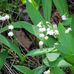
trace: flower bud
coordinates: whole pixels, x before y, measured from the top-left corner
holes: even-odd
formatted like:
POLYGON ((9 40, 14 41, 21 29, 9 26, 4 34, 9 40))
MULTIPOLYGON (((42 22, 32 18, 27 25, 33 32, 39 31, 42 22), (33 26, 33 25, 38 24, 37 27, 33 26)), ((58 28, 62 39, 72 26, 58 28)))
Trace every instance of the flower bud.
POLYGON ((14 35, 12 31, 11 30, 8 34, 9 37, 12 37, 14 35))
POLYGON ((14 26, 13 28, 13 25, 9 25, 8 28, 8 29, 13 30, 14 26))
POLYGON ((39 47, 42 47, 44 43, 42 42, 44 41, 39 41, 39 47))

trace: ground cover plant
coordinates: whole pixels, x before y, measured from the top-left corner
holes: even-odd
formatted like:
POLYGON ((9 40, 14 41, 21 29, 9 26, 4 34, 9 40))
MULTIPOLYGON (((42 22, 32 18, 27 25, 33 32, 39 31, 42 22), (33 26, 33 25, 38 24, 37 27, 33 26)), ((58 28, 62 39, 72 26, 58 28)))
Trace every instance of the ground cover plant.
POLYGON ((5 71, 6 68, 8 70, 7 74, 74 74, 74 36, 74 18, 73 9, 69 8, 69 3, 71 4, 70 7, 72 6, 73 8, 73 4, 74 2, 71 0, 33 0, 13 0, 15 1, 9 0, 1 0, 0 3, 0 69, 1 71, 5 71), (27 41, 23 41, 25 36, 22 37, 22 33, 27 35, 26 36, 28 37, 29 41, 33 42, 31 46, 32 47, 26 47, 22 45, 27 44, 27 41), (23 43, 19 42, 21 41, 25 43, 23 43), (6 4, 6 6, 3 5, 6 4), (19 37, 20 41, 18 39, 19 37), (20 37, 19 35, 20 32, 20 37))

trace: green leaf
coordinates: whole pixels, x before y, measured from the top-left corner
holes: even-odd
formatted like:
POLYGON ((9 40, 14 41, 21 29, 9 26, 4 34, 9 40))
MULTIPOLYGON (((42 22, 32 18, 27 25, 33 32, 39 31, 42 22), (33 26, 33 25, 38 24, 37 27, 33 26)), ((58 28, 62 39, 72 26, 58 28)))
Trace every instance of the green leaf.
POLYGON ((34 74, 34 72, 30 69, 28 67, 17 65, 13 65, 14 68, 24 74, 34 74))
POLYGON ((50 20, 52 8, 52 0, 42 0, 43 10, 45 20, 48 21, 50 20))
POLYGON ((6 59, 8 56, 8 52, 7 51, 3 51, 1 52, 0 53, 0 69, 1 69, 6 61, 6 59))
POLYGON ((47 57, 43 59, 43 63, 48 67, 50 67, 49 61, 47 57))
POLYGON ((70 26, 72 19, 73 18, 66 18, 68 19, 62 22, 64 26, 70 26))
MULTIPOLYGON (((18 29, 19 28, 23 28, 30 32, 30 33, 34 34, 33 27, 35 27, 31 24, 24 21, 19 21, 18 22, 14 22, 10 23, 12 24, 14 28, 18 29)), ((8 26, 3 27, 5 28, 0 29, 0 33, 4 32, 8 30, 8 26)))
POLYGON ((74 66, 72 66, 71 68, 70 66, 71 74, 74 74, 74 66))
POLYGON ((74 52, 73 48, 74 48, 73 42, 74 40, 70 33, 65 34, 67 33, 65 33, 65 29, 63 25, 63 24, 60 23, 58 27, 59 33, 59 41, 61 44, 61 45, 60 49, 61 47, 60 51, 67 54, 72 54, 74 52))
POLYGON ((45 54, 52 51, 54 49, 52 48, 45 48, 41 49, 35 49, 30 51, 25 55, 28 56, 37 56, 45 54))
POLYGON ((13 43, 5 37, 4 36, 0 34, 0 42, 7 46, 11 49, 16 53, 17 53, 17 54, 20 58, 22 62, 24 59, 23 55, 21 53, 20 49, 13 43))
POLYGON ((37 4, 38 8, 39 8, 41 1, 42 0, 35 0, 35 1, 37 4))
POLYGON ((22 2, 22 4, 26 4, 26 0, 21 0, 22 2))
MULTIPOLYGON (((43 41, 46 45, 47 46, 50 48, 53 47, 54 43, 56 43, 57 40, 53 37, 51 36, 49 36, 48 40, 46 40, 44 39, 43 41)), ((40 39, 41 39, 41 38, 40 37, 40 39)))
POLYGON ((28 15, 29 15, 31 19, 34 24, 35 25, 36 25, 41 21, 43 21, 44 24, 46 24, 44 20, 37 9, 33 6, 31 2, 28 1, 30 0, 27 0, 26 6, 28 15))
POLYGON ((38 9, 38 6, 35 0, 30 0, 32 1, 32 5, 37 9, 38 9))
POLYGON ((50 62, 53 62, 57 60, 60 55, 60 53, 50 53, 46 54, 47 57, 50 62))
POLYGON ((70 67, 73 66, 64 60, 60 60, 58 64, 57 63, 57 67, 70 67))
POLYGON ((61 16, 65 14, 68 14, 68 7, 67 0, 53 0, 54 3, 61 16))
POLYGON ((34 74, 42 74, 45 69, 45 67, 44 66, 40 66, 38 67, 33 70, 34 72, 34 74))
POLYGON ((55 67, 51 69, 51 74, 65 74, 63 70, 57 67, 55 67))
POLYGON ((72 15, 71 16, 72 20, 71 18, 71 24, 70 25, 72 29, 72 35, 74 38, 74 14, 72 15))
POLYGON ((73 63, 74 59, 74 44, 73 46, 74 42, 73 44, 74 40, 71 34, 69 33, 66 34, 65 31, 65 29, 62 24, 59 24, 58 28, 59 32, 59 38, 60 46, 59 44, 58 49, 62 54, 62 55, 65 59, 66 61, 73 65, 74 65, 74 61, 73 63))

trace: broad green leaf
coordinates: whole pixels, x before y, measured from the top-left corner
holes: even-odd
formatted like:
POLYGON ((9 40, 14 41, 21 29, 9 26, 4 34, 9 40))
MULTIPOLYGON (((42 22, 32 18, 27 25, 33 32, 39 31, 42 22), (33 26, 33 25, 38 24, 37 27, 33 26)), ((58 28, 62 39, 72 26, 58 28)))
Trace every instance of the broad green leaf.
POLYGON ((63 70, 57 67, 55 67, 51 69, 51 74, 65 74, 63 70))
POLYGON ((38 67, 33 70, 34 72, 34 74, 42 74, 45 69, 45 67, 44 66, 40 66, 38 67))
POLYGON ((38 9, 38 6, 36 2, 34 1, 36 0, 30 0, 32 1, 32 5, 37 9, 38 9))
POLYGON ((73 63, 74 59, 74 54, 63 54, 63 56, 67 62, 68 62, 74 66, 74 61, 73 63))
POLYGON ((72 18, 71 21, 71 25, 70 25, 72 29, 72 34, 74 38, 74 14, 70 17, 72 18))
POLYGON ((65 31, 65 29, 62 24, 59 24, 58 31, 59 29, 59 38, 60 46, 58 48, 59 51, 62 52, 62 56, 64 57, 66 61, 73 65, 74 65, 74 61, 73 63, 74 59, 74 45, 73 44, 74 40, 71 34, 69 33, 66 34, 65 31))
POLYGON ((54 3, 61 16, 65 14, 68 14, 68 7, 67 0, 53 0, 54 3))
POLYGON ((37 3, 38 9, 40 6, 41 0, 35 0, 35 2, 37 3))
POLYGON ((70 26, 72 18, 68 18, 68 19, 62 22, 64 26, 70 26))
POLYGON ((72 66, 71 68, 70 66, 71 74, 74 74, 74 66, 72 66))
POLYGON ((59 33, 59 42, 61 43, 61 47, 60 51, 67 54, 72 54, 74 52, 73 47, 74 47, 73 44, 74 39, 73 38, 70 33, 65 34, 67 33, 65 33, 65 29, 63 25, 63 24, 60 23, 58 27, 59 33))
POLYGON ((35 49, 28 52, 26 56, 37 56, 45 54, 52 51, 54 49, 52 48, 44 48, 42 49, 35 49))
POLYGON ((7 46, 11 49, 16 53, 17 53, 17 54, 20 58, 22 62, 24 59, 23 55, 21 53, 20 49, 13 43, 5 37, 4 36, 0 34, 0 42, 7 46))
POLYGON ((58 64, 57 63, 57 67, 70 67, 73 66, 64 60, 60 60, 58 64))
POLYGON ((50 67, 49 61, 47 57, 43 59, 43 63, 48 67, 50 67))
POLYGON ((60 55, 60 53, 50 53, 46 54, 47 57, 50 62, 53 62, 57 60, 60 55))
POLYGON ((54 62, 52 61, 53 62, 49 61, 49 59, 47 57, 43 59, 43 62, 46 66, 50 68, 53 67, 59 67, 58 64, 60 60, 60 58, 59 58, 55 61, 54 62))
POLYGON ((34 74, 34 72, 30 69, 28 67, 17 65, 13 65, 14 68, 24 74, 34 74))
POLYGON ((67 54, 67 49, 65 47, 61 46, 60 46, 56 49, 60 50, 61 53, 64 59, 69 63, 73 65, 74 65, 74 61, 73 63, 74 59, 74 54, 73 53, 69 53, 69 51, 67 54))
POLYGON ((48 21, 50 20, 52 8, 52 0, 42 0, 43 11, 45 20, 48 21))
MULTIPOLYGON (((34 34, 33 27, 35 27, 31 24, 24 21, 19 21, 18 22, 14 22, 10 23, 12 24, 14 28, 23 28, 30 32, 30 33, 34 34)), ((0 33, 4 32, 8 30, 8 26, 3 27, 5 28, 0 29, 0 33)))
POLYGON ((45 26, 46 24, 44 20, 39 12, 32 4, 29 0, 27 0, 26 6, 28 15, 29 15, 31 19, 34 24, 35 25, 37 25, 40 21, 44 21, 43 22, 45 26))
POLYGON ((8 52, 7 51, 3 51, 1 52, 0 53, 0 69, 1 69, 6 61, 6 59, 8 56, 8 52))

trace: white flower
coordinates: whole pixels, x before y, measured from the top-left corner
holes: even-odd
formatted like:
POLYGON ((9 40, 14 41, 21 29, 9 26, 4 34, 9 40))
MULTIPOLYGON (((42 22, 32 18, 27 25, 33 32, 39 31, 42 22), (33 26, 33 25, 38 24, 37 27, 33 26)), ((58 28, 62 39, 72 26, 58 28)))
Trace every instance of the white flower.
POLYGON ((63 19, 61 20, 67 20, 67 18, 64 14, 61 18, 63 19))
POLYGON ((5 15, 5 17, 8 21, 9 17, 10 19, 9 15, 5 15))
POLYGON ((47 30, 47 35, 54 35, 54 31, 52 30, 48 31, 47 30))
POLYGON ((46 21, 46 24, 50 24, 50 22, 48 21, 46 21))
POLYGON ((44 43, 42 42, 44 41, 39 41, 39 47, 42 47, 44 43))
POLYGON ((14 29, 13 25, 9 25, 8 28, 8 29, 13 30, 14 29))
POLYGON ((37 27, 39 27, 39 28, 43 26, 40 24, 38 24, 37 27))
POLYGON ((45 36, 45 40, 48 40, 48 36, 45 36))
POLYGON ((58 30, 54 30, 55 35, 58 35, 59 34, 58 30))
POLYGON ((47 31, 50 31, 50 28, 47 28, 47 31))
POLYGON ((42 33, 39 35, 39 37, 44 38, 45 35, 42 33))
POLYGON ((31 3, 32 3, 32 0, 27 0, 31 3))
POLYGON ((39 32, 43 32, 41 27, 40 29, 39 27, 39 32))
POLYGON ((55 42, 57 43, 54 43, 54 45, 58 45, 60 43, 55 42))
POLYGON ((41 20, 37 25, 37 27, 40 27, 38 28, 42 27, 42 23, 43 24, 41 20))
POLYGON ((8 34, 8 36, 12 37, 14 34, 11 30, 8 34))
POLYGON ((46 28, 42 28, 42 31, 45 32, 46 30, 46 28))
POLYGON ((45 74, 50 74, 50 70, 48 70, 43 73, 45 74))
POLYGON ((10 18, 9 15, 4 15, 6 16, 0 16, 0 20, 3 21, 4 21, 10 18))
POLYGON ((69 29, 65 30, 65 33, 68 33, 73 30, 71 28, 67 28, 69 29))
POLYGON ((46 28, 39 28, 39 32, 45 32, 46 30, 46 28))
POLYGON ((5 16, 1 17, 0 18, 1 21, 5 21, 7 19, 4 17, 5 16))

